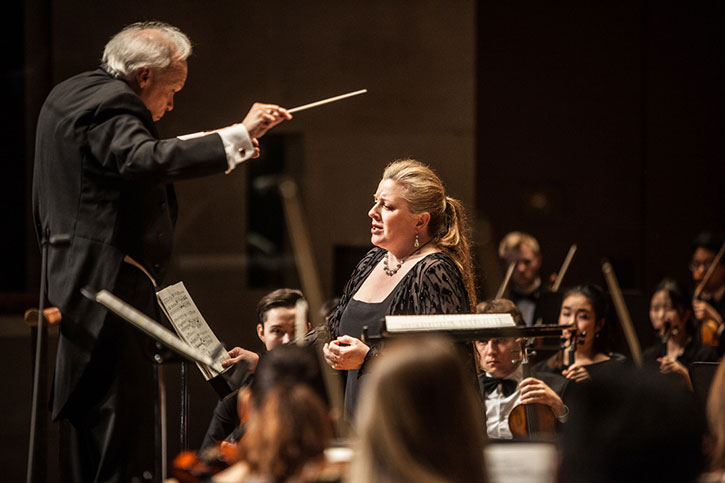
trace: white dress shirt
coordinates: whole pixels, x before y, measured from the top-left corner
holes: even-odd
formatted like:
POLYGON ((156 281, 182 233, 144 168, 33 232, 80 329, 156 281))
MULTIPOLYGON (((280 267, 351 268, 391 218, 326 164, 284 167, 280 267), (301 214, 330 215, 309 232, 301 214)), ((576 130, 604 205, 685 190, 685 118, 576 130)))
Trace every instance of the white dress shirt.
MULTIPOLYGON (((489 438, 500 439, 512 439, 512 434, 509 428, 508 418, 513 408, 520 404, 520 389, 517 387, 515 391, 507 397, 503 393, 500 383, 491 393, 485 395, 486 419, 487 431, 489 438)), ((515 371, 504 378, 514 380, 518 385, 523 377, 523 371, 521 366, 518 366, 515 371)), ((486 373, 489 377, 493 377, 490 373, 486 373)))

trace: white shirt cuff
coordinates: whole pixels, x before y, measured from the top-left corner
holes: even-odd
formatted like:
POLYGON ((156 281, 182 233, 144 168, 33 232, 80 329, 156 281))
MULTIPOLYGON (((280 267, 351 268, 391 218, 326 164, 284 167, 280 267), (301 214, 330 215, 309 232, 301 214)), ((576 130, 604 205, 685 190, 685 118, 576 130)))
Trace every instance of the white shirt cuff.
POLYGON ((254 154, 255 150, 250 137, 245 127, 240 123, 216 130, 221 138, 227 155, 228 167, 227 174, 233 170, 237 165, 248 159, 254 154))
POLYGON ((226 174, 230 173, 237 165, 248 159, 254 154, 255 150, 250 137, 244 125, 240 123, 212 131, 202 132, 179 136, 178 138, 184 140, 190 139, 216 133, 220 136, 227 157, 228 167, 226 174))
POLYGON ((563 406, 564 410, 562 414, 556 418, 559 422, 564 423, 566 423, 568 419, 569 414, 569 410, 568 406, 565 405, 563 406))

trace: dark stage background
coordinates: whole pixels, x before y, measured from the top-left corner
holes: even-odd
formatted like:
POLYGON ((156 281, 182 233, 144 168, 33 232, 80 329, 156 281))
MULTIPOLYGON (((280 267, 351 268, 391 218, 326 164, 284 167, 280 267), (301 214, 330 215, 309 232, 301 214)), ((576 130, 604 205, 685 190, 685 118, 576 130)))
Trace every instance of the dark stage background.
MULTIPOLYGON (((208 322, 226 344, 261 349, 254 335, 254 306, 261 295, 281 285, 300 285, 274 185, 281 175, 297 181, 325 297, 337 296, 359 254, 369 246, 367 209, 385 163, 408 155, 430 163, 470 210, 482 298, 494 294, 503 273, 494 252, 500 238, 513 228, 532 232, 542 244, 545 275, 557 271, 571 242, 580 246, 564 285, 588 281, 603 284, 599 262, 606 257, 613 262, 643 341, 650 340, 646 310, 651 289, 664 274, 687 281, 691 239, 701 228, 723 230, 723 35, 722 1, 507 2, 460 0, 325 2, 128 1, 124 4, 74 0, 31 0, 6 4, 3 122, 0 194, 4 225, 0 279, 0 342, 7 392, 1 403, 2 456, 8 482, 23 479, 29 420, 31 366, 29 330, 22 323, 22 311, 38 303, 39 255, 31 224, 30 195, 35 120, 45 95, 54 84, 80 71, 95 68, 108 37, 135 20, 164 19, 188 33, 195 45, 187 85, 159 127, 164 137, 218 127, 240 120, 255 99, 292 106, 364 87, 370 94, 300 114, 264 140, 265 157, 230 174, 177 183, 181 208, 172 270, 167 282, 184 281, 208 322)), ((199 445, 214 404, 214 394, 198 374, 192 372, 190 445, 199 445)), ((170 421, 177 421, 176 366, 164 368, 170 383, 170 421)), ((52 425, 49 440, 51 479, 57 478, 57 427, 52 425)), ((170 454, 178 452, 178 441, 172 428, 170 454)), ((626 352, 614 329, 616 348, 626 352)))

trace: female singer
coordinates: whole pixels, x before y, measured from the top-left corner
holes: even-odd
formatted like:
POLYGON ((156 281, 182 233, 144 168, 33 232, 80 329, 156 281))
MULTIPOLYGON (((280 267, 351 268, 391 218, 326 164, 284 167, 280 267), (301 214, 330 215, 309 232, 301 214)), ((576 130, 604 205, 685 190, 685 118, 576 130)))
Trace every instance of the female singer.
POLYGON ((614 369, 622 362, 623 356, 616 354, 607 354, 606 347, 605 316, 607 308, 606 298, 602 289, 594 285, 582 285, 569 289, 564 294, 559 319, 559 325, 575 324, 573 338, 571 330, 564 332, 563 336, 566 340, 561 352, 536 365, 536 369, 540 371, 549 371, 559 373, 568 379, 579 382, 591 379, 597 375, 614 369), (567 360, 572 352, 573 356, 573 360, 567 360), (570 344, 576 344, 573 352, 570 344))
POLYGON ((375 482, 437 482, 442 483, 486 482, 483 457, 484 432, 480 404, 458 354, 451 343, 441 338, 426 338, 414 341, 402 339, 391 344, 386 354, 374 368, 367 388, 362 396, 358 421, 359 438, 348 476, 348 483, 375 482))
POLYGON ((346 371, 345 404, 348 414, 353 414, 358 392, 368 360, 377 355, 377 348, 368 346, 360 340, 363 325, 375 330, 386 314, 408 314, 468 313, 476 303, 464 208, 459 201, 446 195, 442 182, 432 170, 418 161, 408 159, 394 162, 387 166, 374 197, 374 203, 368 214, 372 221, 371 240, 374 246, 358 264, 345 288, 339 304, 327 321, 332 339, 323 349, 326 362, 334 369, 346 371))
POLYGON ((671 373, 680 376, 687 385, 692 388, 689 372, 687 368, 694 361, 717 361, 717 355, 715 350, 698 342, 695 336, 696 327, 690 298, 686 296, 676 281, 669 279, 664 279, 656 287, 650 303, 650 320, 654 329, 659 335, 660 341, 643 352, 643 359, 646 364, 653 365, 657 364, 661 373, 671 373))

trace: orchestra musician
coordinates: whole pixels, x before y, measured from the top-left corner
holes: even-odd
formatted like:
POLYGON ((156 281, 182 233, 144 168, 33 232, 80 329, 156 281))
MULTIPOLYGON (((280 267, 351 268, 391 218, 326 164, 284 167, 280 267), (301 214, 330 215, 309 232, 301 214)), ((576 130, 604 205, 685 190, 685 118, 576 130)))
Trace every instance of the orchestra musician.
POLYGON ((392 340, 384 356, 373 363, 368 387, 362 395, 357 420, 358 440, 346 482, 352 483, 485 482, 486 478, 483 458, 483 446, 485 439, 480 403, 470 383, 470 377, 454 345, 441 337, 428 336, 424 338, 392 340))
POLYGON ((595 375, 592 384, 579 384, 568 398, 572 413, 562 432, 559 446, 561 459, 556 481, 562 483, 643 482, 672 483, 696 483, 703 468, 704 458, 703 451, 704 421, 696 400, 683 386, 660 374, 637 370, 624 370, 595 375))
POLYGON ((249 389, 247 431, 238 446, 239 461, 213 477, 211 481, 316 481, 306 476, 300 477, 301 473, 314 474, 328 467, 323 454, 333 436, 333 426, 326 392, 317 356, 313 347, 289 344, 279 346, 261 357, 256 375, 249 389))
MULTIPOLYGON (((707 281, 698 297, 694 297, 692 303, 695 318, 699 326, 710 323, 713 341, 705 341, 701 338, 702 331, 697 330, 697 336, 702 342, 706 342, 717 348, 719 355, 725 354, 725 334, 723 321, 725 317, 725 256, 714 268, 710 277, 707 281)), ((724 239, 712 232, 700 232, 693 241, 691 259, 689 266, 692 276, 692 280, 696 287, 700 285, 714 262, 717 253, 722 249, 724 239)))
MULTIPOLYGON (((519 341, 511 336, 476 341, 475 344, 482 370, 479 374, 480 389, 485 405, 487 432, 490 439, 512 439, 513 435, 509 423, 510 412, 518 405, 537 403, 550 407, 554 417, 560 422, 565 422, 569 411, 561 398, 567 385, 567 380, 559 375, 545 372, 525 378, 522 364, 521 345, 519 341)), ((518 327, 526 326, 519 310, 512 301, 505 299, 495 299, 490 301, 480 303, 477 307, 477 313, 510 313, 518 327)))
POLYGON ((562 351, 535 365, 536 369, 540 372, 548 371, 560 374, 569 379, 578 382, 594 379, 600 374, 618 370, 625 359, 621 354, 607 352, 606 312, 608 304, 603 290, 595 285, 588 284, 574 287, 564 292, 559 317, 559 325, 575 324, 575 329, 565 331, 563 335, 564 342, 562 351))
POLYGON ((662 374, 673 374, 677 376, 692 390, 692 385, 688 369, 689 365, 696 361, 713 362, 718 360, 717 352, 710 347, 701 344, 696 337, 696 329, 690 300, 675 280, 666 278, 657 285, 651 298, 649 315, 653 327, 661 340, 643 351, 643 361, 650 366, 656 367, 662 374))
MULTIPOLYGON (((353 414, 360 385, 365 377, 368 362, 378 354, 378 347, 365 345, 360 339, 364 325, 375 329, 386 314, 424 314, 469 313, 475 300, 473 277, 467 232, 465 211, 461 202, 447 195, 440 179, 430 168, 415 160, 407 159, 393 162, 386 167, 374 197, 374 203, 368 214, 371 219, 371 241, 375 247, 359 262, 345 288, 340 302, 327 321, 332 340, 323 347, 325 360, 332 368, 346 372, 345 405, 347 414, 353 414)), ((474 373, 472 351, 469 346, 472 374, 474 373)))
MULTIPOLYGON (((303 299, 303 294, 298 290, 284 288, 273 291, 261 298, 257 305, 257 322, 256 331, 257 335, 268 351, 287 343, 295 337, 296 307, 297 301, 303 299)), ((240 425, 240 419, 237 408, 237 391, 218 402, 201 447, 202 451, 224 440, 231 442, 237 442, 240 434, 235 434, 240 425)), ((245 360, 249 365, 249 372, 254 373, 260 357, 257 353, 239 347, 235 347, 228 352, 230 358, 222 362, 222 366, 226 368, 245 360)), ((250 384, 254 378, 250 377, 244 381, 245 385, 250 384)), ((306 329, 311 328, 308 320, 306 329)))
POLYGON ((540 272, 542 261, 542 257, 539 243, 532 235, 518 231, 513 231, 504 236, 499 245, 498 250, 499 257, 508 265, 514 263, 514 269, 511 276, 510 287, 504 297, 514 302, 519 309, 527 326, 533 326, 538 316, 537 307, 543 288, 540 272))
POLYGON ((101 68, 72 77, 56 86, 47 97, 38 118, 33 181, 33 210, 37 239, 42 242, 48 235, 68 234, 71 239, 69 248, 49 248, 47 300, 62 311, 63 320, 58 347, 52 399, 52 419, 69 421, 71 472, 68 478, 74 481, 131 480, 153 470, 153 362, 143 350, 148 339, 97 304, 84 298, 79 290, 88 284, 93 290, 108 289, 154 319, 158 317, 154 286, 161 286, 169 261, 177 207, 172 181, 231 171, 245 160, 259 155, 257 138, 291 115, 278 105, 255 103, 241 123, 185 139, 177 138, 160 140, 154 123, 174 108, 174 97, 185 85, 191 46, 188 37, 172 25, 148 21, 127 26, 105 45, 101 68))

